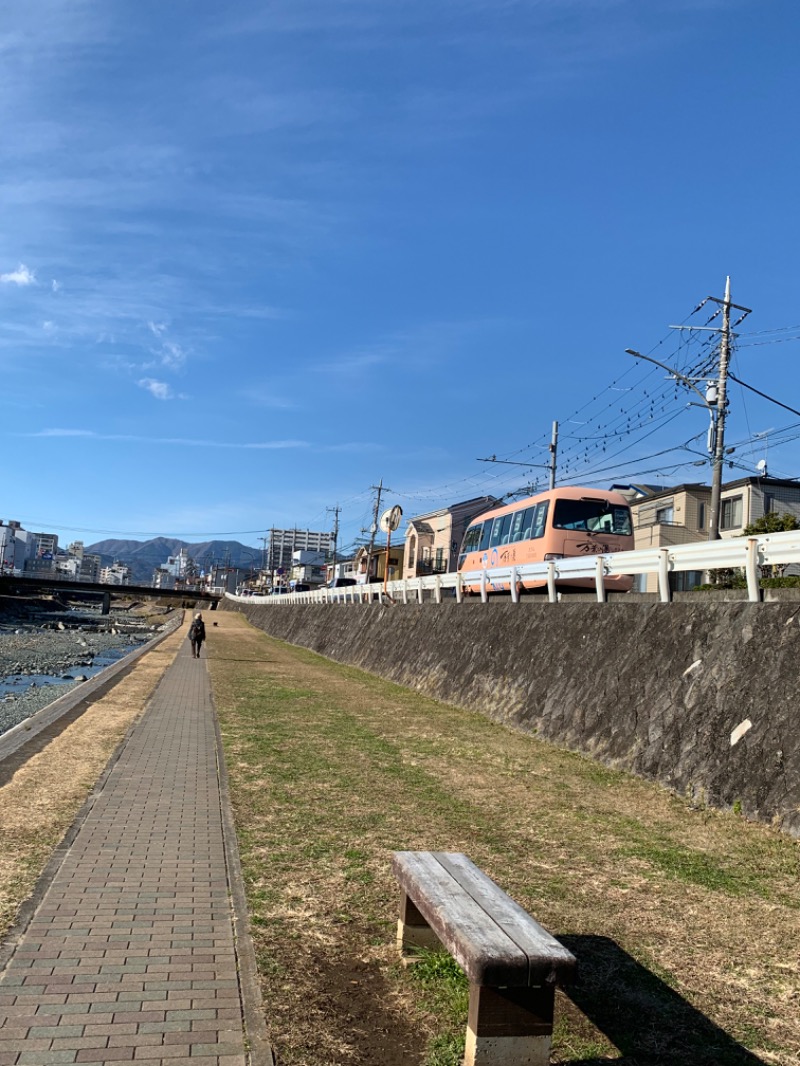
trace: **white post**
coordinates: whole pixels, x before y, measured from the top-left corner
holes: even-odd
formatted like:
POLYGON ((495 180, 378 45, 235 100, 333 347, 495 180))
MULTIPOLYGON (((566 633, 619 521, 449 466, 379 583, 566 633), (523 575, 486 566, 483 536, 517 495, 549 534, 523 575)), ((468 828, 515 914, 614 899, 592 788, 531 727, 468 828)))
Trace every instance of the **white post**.
POLYGON ((596 573, 595 577, 597 596, 598 602, 605 602, 604 565, 604 560, 602 556, 597 556, 596 561, 596 573))
POLYGON ((661 602, 670 603, 671 596, 669 584, 669 553, 667 548, 661 548, 659 555, 658 582, 661 602))
POLYGON ((758 564, 758 539, 754 537, 750 537, 747 542, 746 575, 749 601, 760 602, 760 586, 758 564))
POLYGON ((435 577, 435 602, 440 605, 442 601, 441 592, 441 578, 438 573, 435 577))
POLYGON ((517 603, 519 599, 517 585, 517 577, 516 566, 514 566, 511 571, 510 588, 512 602, 517 603))
POLYGON ((555 581, 555 562, 549 559, 548 564, 547 582, 549 602, 553 603, 557 602, 557 595, 555 581))
POLYGON ((457 571, 456 578, 455 590, 456 596, 456 603, 462 603, 463 597, 462 582, 461 573, 457 571))
POLYGON ((481 596, 482 602, 486 603, 488 599, 487 588, 486 589, 487 582, 487 573, 485 567, 481 572, 481 596))

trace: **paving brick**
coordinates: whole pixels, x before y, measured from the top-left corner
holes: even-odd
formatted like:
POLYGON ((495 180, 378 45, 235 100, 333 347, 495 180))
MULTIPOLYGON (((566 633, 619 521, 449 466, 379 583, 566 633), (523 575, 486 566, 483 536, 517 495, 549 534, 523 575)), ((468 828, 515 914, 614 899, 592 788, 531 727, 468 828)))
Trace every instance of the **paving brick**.
POLYGON ((0 1066, 47 1066, 51 1063, 105 1064, 144 1061, 153 1066, 245 1066, 244 1037, 232 917, 230 910, 214 717, 207 671, 193 662, 187 646, 168 668, 146 711, 127 738, 34 915, 0 979, 0 1066))

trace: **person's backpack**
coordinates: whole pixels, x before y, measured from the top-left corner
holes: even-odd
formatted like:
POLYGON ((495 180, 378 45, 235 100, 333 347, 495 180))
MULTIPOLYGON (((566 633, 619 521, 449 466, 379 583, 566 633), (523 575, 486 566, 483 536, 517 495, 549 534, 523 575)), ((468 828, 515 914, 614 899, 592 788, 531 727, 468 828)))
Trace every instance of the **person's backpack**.
POLYGON ((200 625, 198 621, 194 620, 191 625, 189 630, 188 637, 190 641, 196 640, 199 635, 200 631, 200 625))

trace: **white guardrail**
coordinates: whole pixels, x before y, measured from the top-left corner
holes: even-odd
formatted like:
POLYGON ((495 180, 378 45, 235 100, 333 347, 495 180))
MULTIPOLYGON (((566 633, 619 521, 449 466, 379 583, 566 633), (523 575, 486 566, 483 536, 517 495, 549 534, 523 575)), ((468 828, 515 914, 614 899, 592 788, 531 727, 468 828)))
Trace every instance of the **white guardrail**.
MULTIPOLYGON (((518 601, 517 583, 532 578, 546 581, 549 601, 556 602, 558 598, 556 582, 574 578, 593 579, 598 601, 606 600, 605 576, 657 574, 661 602, 670 602, 669 574, 675 572, 743 568, 746 575, 749 600, 760 600, 759 567, 800 563, 800 530, 759 535, 751 537, 697 542, 665 548, 655 548, 586 557, 572 557, 540 563, 388 581, 386 592, 393 602, 422 602, 426 594, 436 602, 441 602, 443 591, 453 590, 457 602, 462 602, 465 586, 480 585, 482 601, 487 601, 493 583, 510 583, 512 601, 518 601)), ((227 593, 225 597, 241 603, 278 605, 341 602, 382 601, 383 583, 374 583, 266 596, 241 596, 227 593)))

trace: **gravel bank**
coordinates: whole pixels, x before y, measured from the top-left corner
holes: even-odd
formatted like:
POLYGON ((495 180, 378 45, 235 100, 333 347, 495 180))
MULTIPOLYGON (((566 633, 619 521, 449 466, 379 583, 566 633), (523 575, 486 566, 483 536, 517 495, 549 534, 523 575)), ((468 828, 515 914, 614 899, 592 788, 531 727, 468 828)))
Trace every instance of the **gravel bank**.
POLYGON ((114 611, 106 617, 91 611, 43 611, 30 607, 18 610, 17 617, 0 616, 0 735, 159 634, 174 616, 172 610, 158 619, 138 617, 130 611, 114 611))

